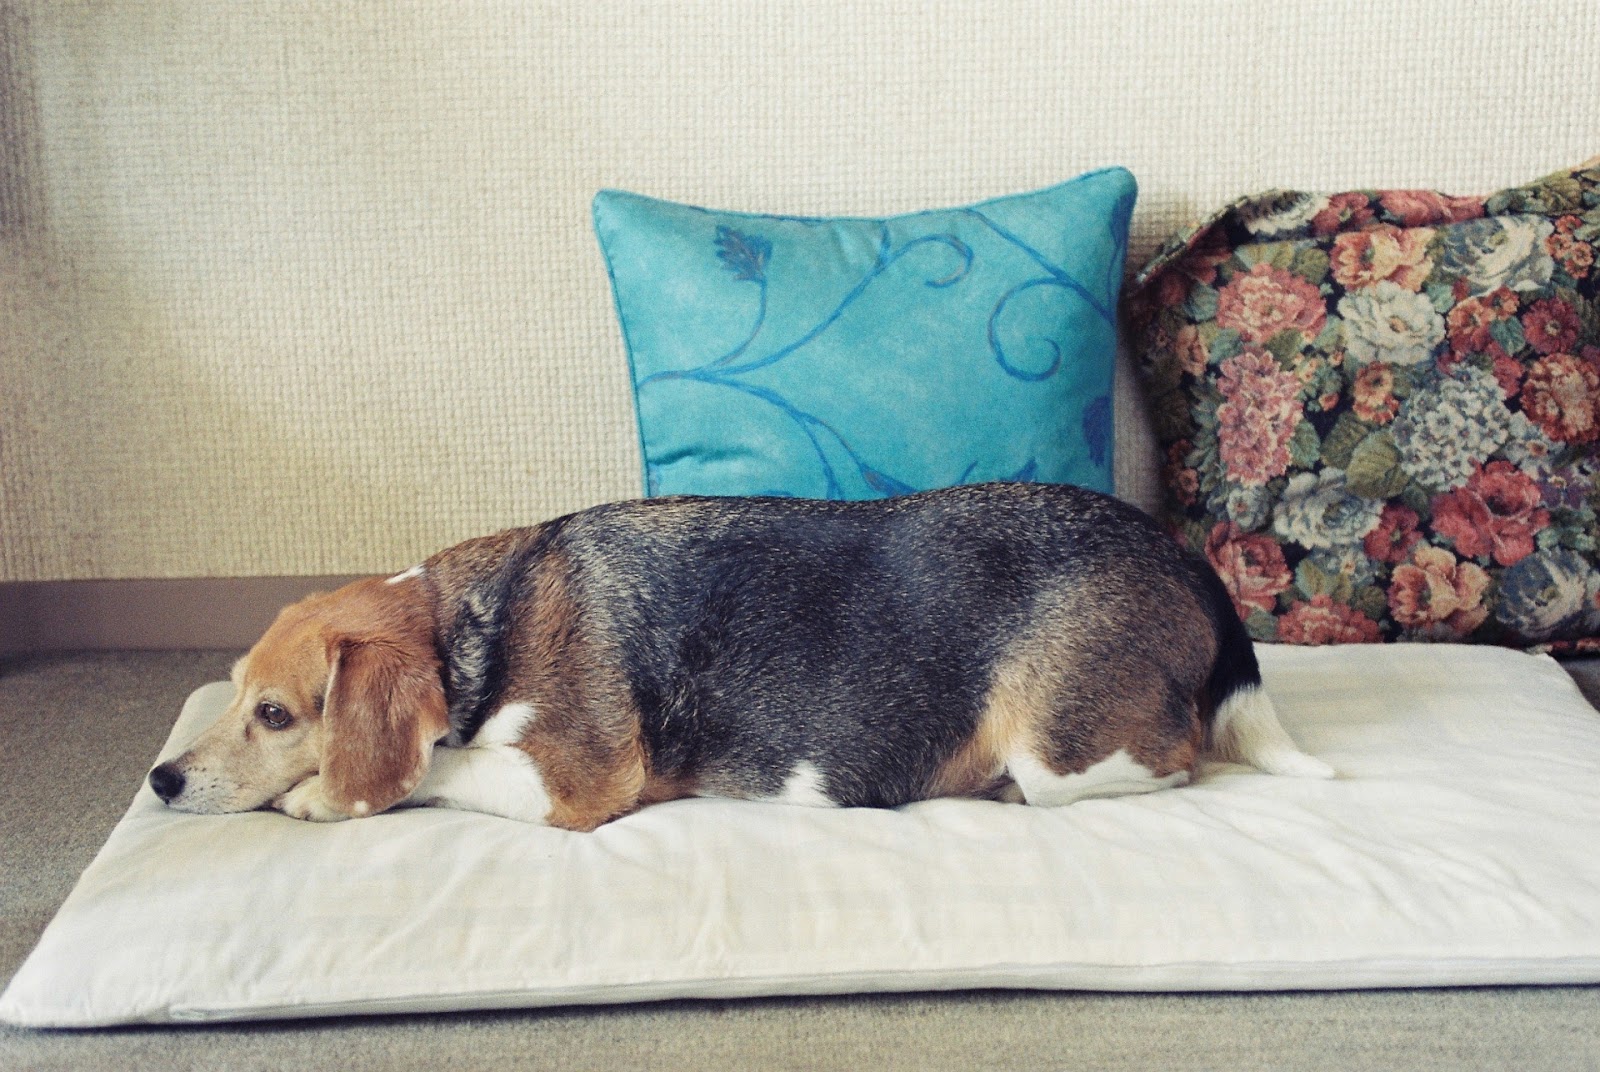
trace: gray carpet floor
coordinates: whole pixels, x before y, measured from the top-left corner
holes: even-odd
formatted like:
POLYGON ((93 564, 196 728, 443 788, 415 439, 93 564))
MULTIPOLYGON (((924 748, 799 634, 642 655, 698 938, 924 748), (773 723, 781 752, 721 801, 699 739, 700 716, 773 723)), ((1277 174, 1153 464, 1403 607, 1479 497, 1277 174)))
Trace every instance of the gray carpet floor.
MULTIPOLYGON (((225 1026, 45 1032, 0 1028, 0 1069, 269 1069, 430 1070, 522 1068, 647 1070, 708 1069, 1058 1070, 1077 1069, 1600 1069, 1600 990, 1597 986, 1267 994, 1137 995, 1019 992, 685 1002, 598 1008, 329 1020, 225 1026)), ((224 676, 234 653, 165 652, 41 656, 0 661, 0 936, 0 984, 9 979, 124 810, 189 690, 224 676)), ((1580 675, 1591 697, 1600 695, 1600 672, 1580 675)))

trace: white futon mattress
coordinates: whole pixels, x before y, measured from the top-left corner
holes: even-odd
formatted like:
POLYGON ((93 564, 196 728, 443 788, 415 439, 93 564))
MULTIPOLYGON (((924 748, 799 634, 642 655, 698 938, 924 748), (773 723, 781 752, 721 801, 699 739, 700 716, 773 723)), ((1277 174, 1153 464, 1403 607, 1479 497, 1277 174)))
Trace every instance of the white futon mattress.
MULTIPOLYGON (((1235 765, 1211 764, 1191 787, 1049 809, 964 800, 930 801, 894 811, 830 810, 703 799, 657 805, 583 835, 480 815, 422 808, 325 826, 264 812, 206 818, 166 810, 145 786, 0 1000, 0 1017, 25 1025, 72 1026, 640 1001, 660 998, 999 987, 1112 990, 1252 990, 1600 981, 1600 718, 1554 660, 1499 649, 1396 645, 1314 649, 1260 648, 1267 685, 1291 734, 1341 773, 1331 782, 1272 778, 1235 765)), ((225 707, 232 687, 219 682, 192 695, 164 751, 172 755, 225 707)))

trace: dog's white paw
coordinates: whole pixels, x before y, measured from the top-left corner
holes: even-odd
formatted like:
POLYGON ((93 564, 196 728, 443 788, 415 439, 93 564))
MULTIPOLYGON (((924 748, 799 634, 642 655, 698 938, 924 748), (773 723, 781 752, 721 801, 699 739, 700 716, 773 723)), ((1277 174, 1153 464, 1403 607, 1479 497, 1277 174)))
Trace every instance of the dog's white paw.
POLYGON ((332 822, 345 820, 351 817, 330 807, 323 796, 320 775, 312 775, 273 801, 271 806, 287 815, 299 819, 317 822, 332 822))

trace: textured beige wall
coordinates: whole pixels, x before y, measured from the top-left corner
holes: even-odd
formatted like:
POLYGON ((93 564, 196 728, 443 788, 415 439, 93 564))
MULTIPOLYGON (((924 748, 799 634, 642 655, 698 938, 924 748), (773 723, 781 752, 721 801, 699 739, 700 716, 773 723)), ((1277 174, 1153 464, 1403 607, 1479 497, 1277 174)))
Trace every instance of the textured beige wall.
MULTIPOLYGON (((1132 259, 1194 215, 1259 186, 1433 186, 1469 193, 1524 180, 1600 152, 1600 3, 1281 0, 1227 3, 741 3, 286 2, 0 0, 0 580, 336 573, 390 570, 467 535, 638 492, 637 454, 621 344, 587 214, 591 192, 607 184, 726 208, 875 215, 1034 188, 1110 162, 1130 166, 1143 184, 1132 259)), ((1135 500, 1148 496, 1148 460, 1129 448, 1119 458, 1120 487, 1135 500)), ((1125 392, 1118 418, 1136 416, 1125 392)))

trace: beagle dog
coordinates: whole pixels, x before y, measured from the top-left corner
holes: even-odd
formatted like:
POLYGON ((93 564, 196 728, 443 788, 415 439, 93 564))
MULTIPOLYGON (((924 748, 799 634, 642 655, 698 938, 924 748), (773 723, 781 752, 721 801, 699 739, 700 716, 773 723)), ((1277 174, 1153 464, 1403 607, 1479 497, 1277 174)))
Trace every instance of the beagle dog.
POLYGON ((1187 783, 1203 748, 1273 773, 1324 778, 1333 772, 1292 744, 1263 689, 1253 646, 1215 572, 1136 509, 1106 496, 1064 485, 986 484, 867 502, 681 497, 615 503, 456 545, 389 579, 368 579, 288 606, 234 670, 237 698, 185 753, 149 772, 150 786, 170 807, 203 814, 270 808, 317 822, 369 816, 402 804, 456 807, 584 832, 652 803, 688 796, 723 796, 801 805, 891 807, 927 798, 962 794, 1048 806, 1187 783))

